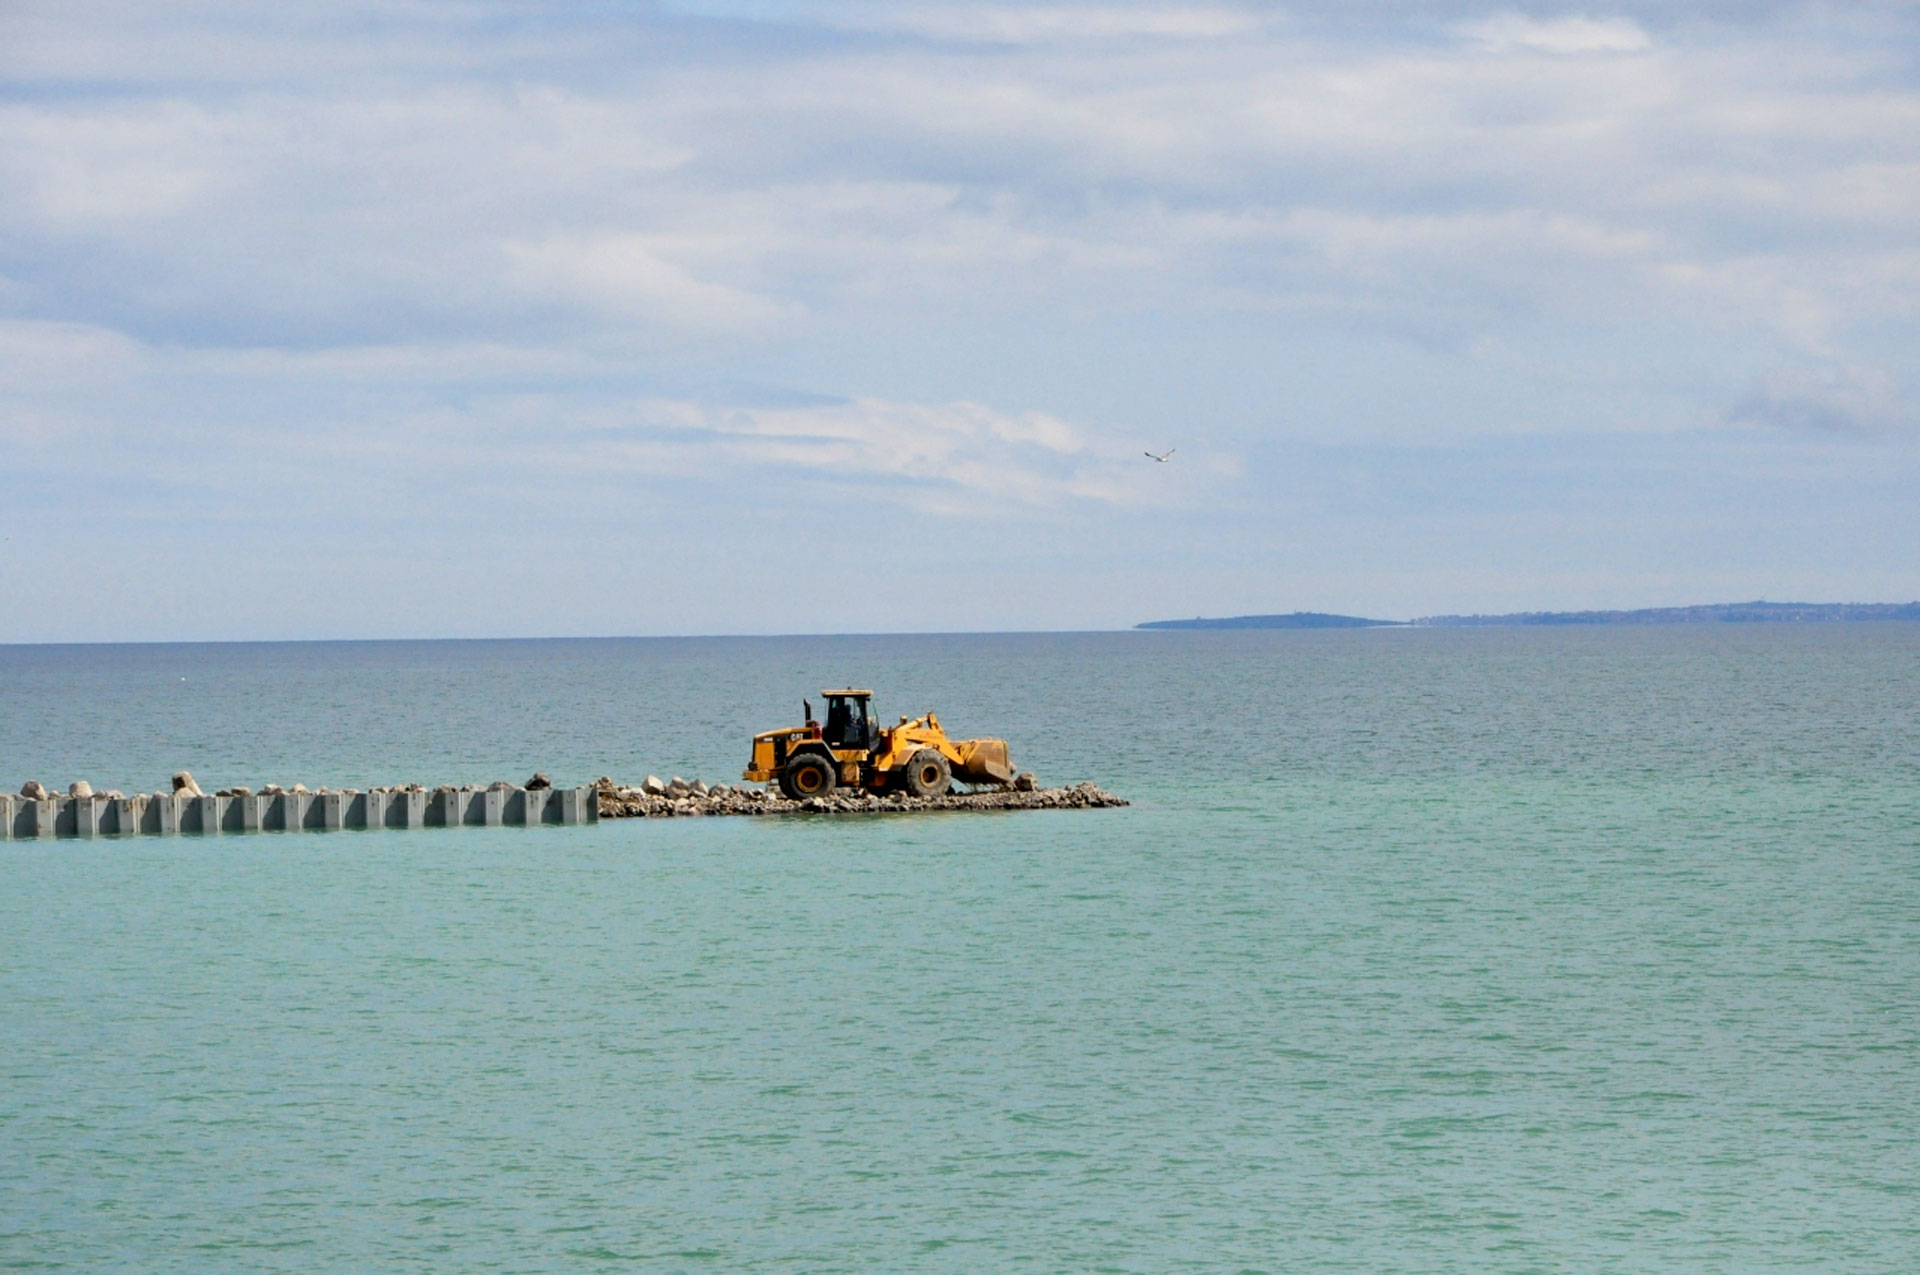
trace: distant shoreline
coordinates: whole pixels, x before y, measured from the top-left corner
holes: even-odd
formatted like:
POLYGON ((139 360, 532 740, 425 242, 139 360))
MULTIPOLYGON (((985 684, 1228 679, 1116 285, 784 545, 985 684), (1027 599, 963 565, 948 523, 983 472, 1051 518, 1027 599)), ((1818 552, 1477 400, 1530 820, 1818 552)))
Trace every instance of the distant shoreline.
POLYGON ((1751 602, 1624 610, 1553 612, 1543 611, 1485 615, 1439 615, 1406 620, 1389 620, 1311 612, 1144 622, 1134 628, 1145 630, 1349 629, 1383 627, 1461 627, 1843 622, 1876 621, 1920 621, 1920 601, 1905 603, 1779 603, 1756 601, 1751 602))

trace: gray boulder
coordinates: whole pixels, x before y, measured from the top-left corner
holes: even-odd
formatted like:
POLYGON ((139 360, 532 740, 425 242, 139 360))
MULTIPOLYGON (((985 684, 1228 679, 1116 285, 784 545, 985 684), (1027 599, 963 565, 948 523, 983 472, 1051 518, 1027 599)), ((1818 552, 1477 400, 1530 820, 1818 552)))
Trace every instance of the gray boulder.
POLYGON ((668 791, 668 786, 655 775, 649 774, 641 784, 642 791, 651 796, 664 796, 668 791))
POLYGON ((550 777, 544 773, 535 773, 524 785, 525 790, 534 791, 551 789, 552 785, 550 777))
POLYGON ((21 787, 20 794, 23 798, 31 800, 46 800, 52 795, 44 784, 37 780, 29 780, 21 787))
POLYGON ((175 793, 184 795, 197 797, 205 795, 190 772, 183 770, 174 774, 172 778, 172 786, 175 793))
POLYGON ((95 795, 89 782, 84 780, 77 780, 70 784, 68 796, 75 798, 90 799, 95 795))

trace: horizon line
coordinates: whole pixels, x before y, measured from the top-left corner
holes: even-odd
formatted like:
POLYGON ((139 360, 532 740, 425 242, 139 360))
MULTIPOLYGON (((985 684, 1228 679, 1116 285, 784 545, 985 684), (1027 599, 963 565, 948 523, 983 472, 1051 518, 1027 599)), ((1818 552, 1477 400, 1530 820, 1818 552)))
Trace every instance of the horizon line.
POLYGON ((1755 599, 1746 601, 1642 607, 1492 612, 1437 612, 1408 619, 1382 619, 1331 612, 1305 611, 1252 613, 1148 621, 1122 627, 684 633, 680 634, 638 633, 324 637, 79 639, 75 640, 0 640, 0 649, 47 647, 108 647, 418 643, 680 641, 920 637, 1027 636, 1178 631, 1196 623, 1224 624, 1232 621, 1312 616, 1347 621, 1350 628, 1409 628, 1440 620, 1493 620, 1546 616, 1622 615, 1757 606, 1819 608, 1879 608, 1920 607, 1920 602, 1772 602, 1755 599))

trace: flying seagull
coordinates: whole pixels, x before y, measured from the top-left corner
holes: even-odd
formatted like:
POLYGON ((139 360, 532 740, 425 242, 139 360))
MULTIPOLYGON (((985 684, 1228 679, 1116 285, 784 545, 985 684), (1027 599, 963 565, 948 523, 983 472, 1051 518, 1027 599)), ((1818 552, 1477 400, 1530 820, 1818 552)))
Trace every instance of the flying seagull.
POLYGON ((1156 454, 1149 452, 1143 452, 1146 457, 1159 463, 1166 463, 1177 449, 1169 449, 1166 453, 1160 454, 1156 454))

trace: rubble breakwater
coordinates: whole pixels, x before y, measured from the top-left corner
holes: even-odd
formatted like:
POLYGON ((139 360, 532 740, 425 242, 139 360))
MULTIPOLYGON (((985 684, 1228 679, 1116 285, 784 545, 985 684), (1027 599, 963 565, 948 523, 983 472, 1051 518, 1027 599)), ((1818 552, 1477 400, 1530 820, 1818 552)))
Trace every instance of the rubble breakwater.
POLYGON ((53 792, 37 781, 28 781, 18 795, 0 795, 0 840, 28 838, 240 833, 244 832, 560 824, 595 822, 599 805, 591 787, 556 788, 541 774, 518 786, 501 781, 488 786, 444 785, 430 789, 418 783, 368 789, 267 785, 258 791, 242 786, 204 793, 188 771, 174 774, 171 791, 129 795, 114 791, 96 793, 87 781, 75 781, 64 795, 53 792))
POLYGON ((0 794, 0 841, 44 837, 80 837, 479 826, 575 825, 613 818, 889 813, 944 811, 1075 809, 1126 806, 1128 802, 1089 783, 1041 789, 1025 774, 1016 786, 922 798, 849 792, 795 801, 760 788, 649 778, 628 787, 605 777, 592 786, 556 788, 540 773, 521 786, 500 781, 487 786, 410 784, 368 789, 267 785, 259 790, 238 786, 205 793, 187 771, 174 775, 171 790, 129 796, 118 791, 95 792, 87 781, 76 781, 62 794, 29 780, 18 795, 0 794))
POLYGON ((1129 802, 1090 783, 1043 789, 1023 775, 1023 785, 917 798, 902 793, 886 794, 846 791, 797 801, 759 787, 704 784, 677 779, 664 782, 650 775, 641 785, 621 786, 606 776, 596 782, 597 812, 600 819, 821 814, 829 815, 1004 810, 1089 809, 1127 806, 1129 802))

